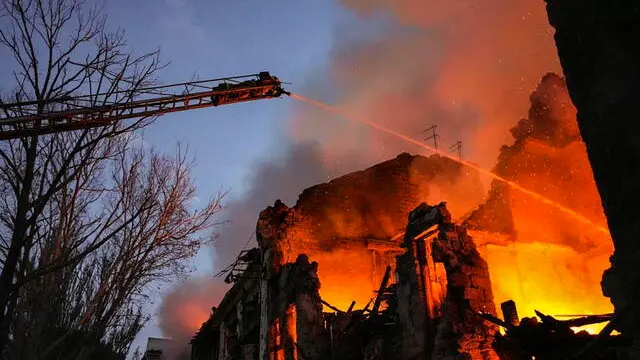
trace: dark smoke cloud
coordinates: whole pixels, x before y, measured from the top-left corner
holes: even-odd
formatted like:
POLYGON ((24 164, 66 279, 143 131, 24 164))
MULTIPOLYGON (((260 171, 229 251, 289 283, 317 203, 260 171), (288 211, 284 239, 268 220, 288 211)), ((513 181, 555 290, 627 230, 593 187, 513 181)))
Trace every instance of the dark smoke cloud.
MULTIPOLYGON (((281 157, 272 157, 258 163, 249 181, 249 191, 227 205, 224 216, 230 221, 219 229, 215 247, 214 269, 217 272, 233 262, 241 250, 256 246, 255 239, 250 237, 254 234, 259 212, 279 199, 290 205, 294 205, 298 195, 302 190, 317 183, 329 180, 344 173, 348 169, 357 168, 357 156, 353 162, 331 163, 325 158, 318 144, 314 142, 299 142, 288 146, 281 157)), ((212 274, 206 277, 190 279, 174 288, 163 300, 160 313, 160 327, 164 335, 173 339, 176 346, 170 358, 175 358, 195 333, 210 314, 212 306, 218 305, 229 286, 212 274)))
POLYGON ((297 197, 305 188, 341 175, 344 170, 355 167, 351 165, 358 162, 354 161, 342 163, 331 163, 324 155, 318 143, 310 141, 295 143, 288 146, 282 157, 266 159, 257 165, 249 181, 249 190, 238 199, 228 204, 224 216, 230 220, 219 232, 219 237, 215 245, 216 268, 223 268, 235 259, 239 251, 248 246, 256 246, 255 240, 248 241, 254 234, 259 213, 279 199, 291 206, 295 204, 297 197))

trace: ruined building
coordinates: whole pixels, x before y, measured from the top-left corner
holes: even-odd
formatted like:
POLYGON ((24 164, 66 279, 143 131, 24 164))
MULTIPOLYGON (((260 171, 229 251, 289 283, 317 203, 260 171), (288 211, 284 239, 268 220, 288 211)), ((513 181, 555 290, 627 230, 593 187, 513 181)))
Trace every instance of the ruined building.
POLYGON ((496 314, 488 267, 463 227, 456 225, 444 202, 432 207, 422 202, 431 192, 442 198, 455 198, 458 212, 467 213, 483 193, 477 174, 446 158, 438 156, 425 157, 402 154, 396 158, 372 167, 305 190, 294 207, 289 207, 279 201, 261 212, 256 231, 259 247, 242 253, 228 277, 233 286, 192 341, 194 359, 446 359, 461 354, 477 359, 495 358, 491 345, 492 336, 496 329, 476 315, 480 313, 496 314), (467 199, 461 199, 456 187, 468 189, 467 199))
MULTIPOLYGON (((305 190, 291 208, 278 200, 260 214, 256 230, 257 248, 242 252, 226 277, 234 285, 193 340, 193 359, 434 359, 461 357, 472 359, 567 359, 589 348, 600 328, 591 325, 611 320, 611 304, 601 295, 600 278, 612 249, 600 200, 564 80, 557 75, 547 74, 532 94, 529 114, 512 128, 513 143, 502 148, 493 173, 545 196, 545 202, 502 181, 493 181, 485 199, 478 173, 452 160, 438 155, 427 157, 404 154, 365 170, 349 174, 305 190), (562 320, 546 314, 603 314, 562 320), (574 210, 583 219, 579 221, 561 208, 574 210), (504 328, 504 335, 498 334, 494 325, 504 328), (498 303, 503 314, 495 314, 498 303), (589 330, 576 333, 573 327, 589 330)), ((598 336, 600 359, 615 359, 631 346, 628 337, 598 336)))

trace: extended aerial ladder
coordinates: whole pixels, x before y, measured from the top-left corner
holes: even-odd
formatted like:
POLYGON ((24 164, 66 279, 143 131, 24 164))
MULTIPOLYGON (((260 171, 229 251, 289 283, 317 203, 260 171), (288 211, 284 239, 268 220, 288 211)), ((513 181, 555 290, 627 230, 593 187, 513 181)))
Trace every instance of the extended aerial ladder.
MULTIPOLYGON (((118 96, 117 92, 108 94, 99 94, 51 99, 47 100, 46 104, 36 101, 9 103, 0 103, 0 140, 5 140, 36 135, 40 135, 105 126, 121 120, 154 116, 181 111, 263 99, 276 98, 289 93, 283 89, 281 81, 267 72, 257 74, 216 79, 196 81, 137 89, 135 94, 136 100, 118 102, 110 104, 104 103, 97 106, 93 105, 100 96, 118 96), (56 108, 51 111, 42 111, 43 108, 56 108), (22 114, 18 116, 9 116, 16 113, 22 114)), ((120 91, 125 95, 125 91, 120 91)))

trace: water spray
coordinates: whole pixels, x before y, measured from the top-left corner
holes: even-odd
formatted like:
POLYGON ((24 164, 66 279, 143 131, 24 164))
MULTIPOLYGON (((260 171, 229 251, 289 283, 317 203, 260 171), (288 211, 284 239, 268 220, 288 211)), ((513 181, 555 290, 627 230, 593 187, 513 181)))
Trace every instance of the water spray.
POLYGON ((420 141, 381 125, 357 117, 327 104, 293 93, 289 96, 295 99, 324 109, 337 115, 345 119, 363 124, 380 131, 394 136, 405 141, 425 149, 475 170, 492 178, 506 184, 512 188, 528 195, 543 203, 554 207, 576 220, 589 225, 608 236, 610 235, 609 230, 605 227, 598 225, 579 213, 531 190, 525 188, 488 170, 478 166, 472 163, 446 153, 427 145, 420 141))

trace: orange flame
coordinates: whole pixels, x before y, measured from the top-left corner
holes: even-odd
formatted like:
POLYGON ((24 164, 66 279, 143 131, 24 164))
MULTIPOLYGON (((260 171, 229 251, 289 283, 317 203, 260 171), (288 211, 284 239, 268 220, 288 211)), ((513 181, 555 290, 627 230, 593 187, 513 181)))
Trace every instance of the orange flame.
POLYGON ((181 305, 183 306, 177 310, 180 312, 181 324, 184 328, 190 329, 193 331, 197 331, 205 321, 209 318, 211 314, 210 309, 208 309, 200 303, 192 302, 188 302, 181 305))
MULTIPOLYGON (((511 299, 516 301, 521 316, 534 316, 533 309, 549 314, 594 314, 611 312, 611 303, 600 294, 599 282, 602 272, 606 267, 612 245, 608 229, 601 224, 606 223, 583 143, 576 142, 561 149, 530 141, 524 144, 522 149, 507 166, 514 167, 516 175, 506 177, 437 150, 415 139, 376 123, 359 118, 326 104, 293 94, 295 99, 317 106, 346 118, 394 136, 402 140, 450 159, 503 183, 509 187, 508 196, 518 241, 511 243, 503 239, 496 244, 496 234, 472 234, 489 265, 496 304, 511 299)), ((330 254, 318 258, 320 264, 321 295, 342 306, 347 306, 351 299, 365 299, 376 286, 376 281, 368 281, 358 269, 362 267, 370 267, 370 258, 355 259, 353 254, 336 255, 335 259, 330 254), (353 280, 346 293, 342 275, 348 272, 350 265, 354 271, 353 280)), ((593 326, 584 328, 592 333, 602 326, 593 326)), ((569 121, 576 121, 569 110, 569 121)))

